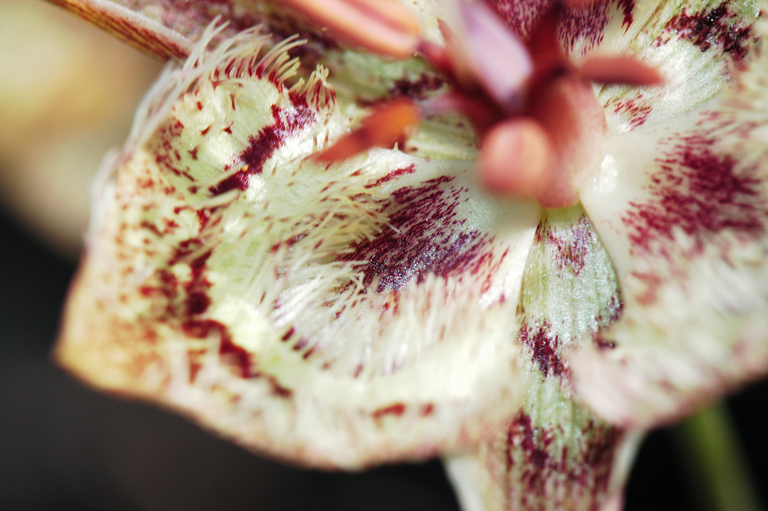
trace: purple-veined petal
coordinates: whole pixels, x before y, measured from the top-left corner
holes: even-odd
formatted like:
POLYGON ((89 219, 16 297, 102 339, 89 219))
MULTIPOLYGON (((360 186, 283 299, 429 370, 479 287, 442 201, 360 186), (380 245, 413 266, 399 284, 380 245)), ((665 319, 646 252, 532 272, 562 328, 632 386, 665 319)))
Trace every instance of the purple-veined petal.
POLYGON ((611 351, 583 350, 571 359, 580 396, 609 421, 626 426, 641 427, 666 422, 690 413, 710 399, 727 392, 739 384, 765 374, 768 367, 768 253, 766 230, 768 226, 768 165, 768 80, 763 21, 753 27, 762 38, 752 41, 747 58, 720 96, 683 116, 608 139, 600 172, 581 188, 582 201, 616 268, 625 304, 621 319, 601 337, 617 346, 611 351))
POLYGON ((106 163, 96 200, 86 256, 68 304, 57 356, 62 363, 91 383, 106 390, 160 402, 251 448, 311 465, 354 468, 389 459, 419 459, 469 445, 498 426, 519 407, 515 313, 523 270, 540 210, 531 202, 495 202, 475 187, 471 161, 428 160, 383 148, 333 166, 321 166, 306 158, 348 130, 350 104, 339 104, 322 68, 290 89, 285 82, 300 65, 286 54, 295 40, 258 57, 259 40, 248 30, 208 54, 199 45, 183 67, 171 63, 143 105, 131 139, 120 154, 106 163))
MULTIPOLYGON (((564 48, 575 63, 599 56, 612 58, 624 54, 630 54, 660 71, 666 81, 664 87, 644 88, 620 86, 605 86, 598 90, 598 99, 605 109, 610 130, 615 133, 629 131, 649 122, 657 122, 683 113, 713 97, 724 86, 732 69, 739 66, 746 53, 746 45, 755 35, 751 27, 759 13, 758 1, 750 0, 727 1, 719 0, 680 2, 661 2, 657 0, 599 0, 584 6, 567 9, 560 20, 559 33, 564 48)), ((499 14, 516 33, 526 36, 544 11, 553 3, 549 0, 496 0, 491 3, 499 14)))
MULTIPOLYGON (((560 36, 566 51, 576 57, 597 51, 613 54, 622 52, 657 8, 662 0, 596 0, 566 9, 560 21, 560 36)), ((490 4, 513 32, 524 38, 528 36, 542 14, 553 5, 554 0, 489 0, 490 4)))
MULTIPOLYGON (((733 71, 741 67, 747 53, 747 45, 757 35, 752 27, 760 12, 757 1, 749 0, 732 1, 686 2, 684 6, 673 3, 662 4, 644 23, 633 22, 639 29, 621 51, 629 52, 660 71, 666 82, 663 87, 637 88, 610 86, 603 87, 598 94, 598 99, 605 109, 610 132, 617 133, 630 131, 640 126, 656 123, 682 114, 714 97, 726 84, 733 71)), ((593 53, 610 55, 615 49, 600 46, 593 53)))
MULTIPOLYGON (((570 209, 546 212, 536 232, 524 275, 518 312, 522 326, 517 339, 522 348, 520 362, 526 390, 523 406, 497 434, 479 445, 472 454, 448 458, 447 466, 466 511, 499 511, 512 509, 522 511, 620 509, 623 498, 623 488, 641 432, 622 430, 606 422, 573 399, 568 352, 595 343, 600 330, 609 326, 621 314, 621 300, 612 266, 591 224, 579 206, 570 209)), ((602 345, 599 349, 610 350, 610 346, 602 345)))

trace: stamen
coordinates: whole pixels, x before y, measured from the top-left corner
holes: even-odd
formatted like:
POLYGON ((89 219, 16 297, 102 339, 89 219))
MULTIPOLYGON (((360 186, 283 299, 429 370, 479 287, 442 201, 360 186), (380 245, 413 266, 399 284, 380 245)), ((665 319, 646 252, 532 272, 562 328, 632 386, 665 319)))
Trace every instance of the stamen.
POLYGON ((374 147, 391 147, 397 142, 407 137, 418 126, 421 115, 421 110, 411 99, 398 99, 382 107, 366 118, 359 127, 343 137, 332 146, 317 154, 314 159, 320 162, 331 163, 343 160, 374 147))
POLYGON ((474 72, 476 82, 480 84, 493 99, 509 113, 520 113, 523 107, 526 83, 532 74, 534 66, 530 56, 523 42, 512 32, 507 27, 484 2, 475 2, 469 3, 459 2, 464 34, 464 49, 467 53, 474 72))
POLYGON ((580 75, 589 80, 606 84, 621 84, 633 86, 658 86, 664 84, 664 79, 658 70, 631 56, 620 55, 609 57, 597 57, 586 61, 579 66, 578 70, 580 75))
POLYGON ((284 0, 285 3, 303 13, 316 23, 326 26, 340 37, 351 43, 381 55, 397 58, 409 58, 415 53, 419 41, 420 29, 418 21, 410 11, 400 2, 392 0, 284 0))
POLYGON ((482 137, 492 126, 503 118, 498 107, 482 96, 469 93, 460 90, 456 90, 427 100, 421 105, 424 116, 437 115, 443 115, 452 112, 459 112, 468 118, 478 136, 482 137))

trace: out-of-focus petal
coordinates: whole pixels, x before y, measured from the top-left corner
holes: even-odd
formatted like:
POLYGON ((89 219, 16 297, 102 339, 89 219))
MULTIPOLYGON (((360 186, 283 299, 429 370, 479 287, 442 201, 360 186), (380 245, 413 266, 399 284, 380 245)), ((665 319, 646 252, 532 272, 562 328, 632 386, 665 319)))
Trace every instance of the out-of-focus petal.
POLYGON ((199 35, 196 24, 190 22, 197 17, 185 18, 181 12, 175 13, 173 9, 166 9, 152 1, 134 3, 110 0, 50 0, 53 4, 58 5, 101 28, 152 54, 164 59, 186 57, 190 52, 194 43, 194 37, 199 35), (167 19, 162 19, 164 14, 167 19), (159 6, 153 9, 153 5, 159 6))
MULTIPOLYGON (((249 30, 208 54, 200 45, 185 66, 171 65, 145 102, 129 144, 103 171, 104 182, 96 198, 87 254, 68 304, 57 356, 61 362, 97 387, 166 404, 248 447, 311 465, 351 468, 401 458, 419 459, 467 446, 501 424, 521 403, 513 337, 519 326, 515 315, 523 269, 540 211, 533 202, 496 202, 475 187, 471 162, 421 158, 383 148, 330 167, 306 158, 347 131, 351 106, 335 96, 321 69, 290 90, 284 81, 299 65, 285 53, 293 42, 258 58, 259 43, 249 30)), ((440 146, 437 138, 427 152, 437 156, 440 146)))
MULTIPOLYGON (((209 24, 217 18, 228 27, 216 37, 218 42, 239 32, 260 24, 265 33, 273 34, 275 43, 294 34, 299 34, 310 42, 303 50, 310 54, 318 55, 324 51, 337 47, 337 41, 323 31, 322 20, 297 19, 295 10, 280 2, 258 1, 218 0, 214 2, 203 0, 176 1, 136 0, 47 0, 62 7, 150 53, 164 59, 174 58, 181 59, 186 58, 209 24)), ((439 40, 435 4, 429 0, 421 0, 414 2, 398 2, 401 7, 409 10, 422 27, 423 36, 432 40, 439 40)))
POLYGON ((624 310, 621 319, 600 337, 617 346, 612 351, 583 350, 572 359, 579 395, 606 419, 624 426, 651 426, 689 414, 706 401, 744 382, 765 374, 768 369, 768 200, 768 58, 766 54, 764 21, 752 27, 760 37, 750 43, 749 53, 724 91, 714 100, 678 118, 608 139, 600 172, 581 188, 582 201, 615 266, 623 294, 624 310))
MULTIPOLYGON (((628 472, 641 432, 628 432, 607 423, 587 408, 574 401, 571 388, 571 373, 567 353, 594 344, 600 330, 609 326, 621 313, 621 301, 613 268, 592 226, 579 206, 571 209, 547 212, 538 227, 526 266, 518 311, 522 326, 517 338, 522 348, 520 359, 526 388, 526 396, 521 410, 494 436, 480 445, 473 454, 450 458, 446 464, 466 511, 500 511, 512 509, 521 511, 619 509, 628 472)), ((610 346, 600 345, 598 349, 611 350, 610 346)))

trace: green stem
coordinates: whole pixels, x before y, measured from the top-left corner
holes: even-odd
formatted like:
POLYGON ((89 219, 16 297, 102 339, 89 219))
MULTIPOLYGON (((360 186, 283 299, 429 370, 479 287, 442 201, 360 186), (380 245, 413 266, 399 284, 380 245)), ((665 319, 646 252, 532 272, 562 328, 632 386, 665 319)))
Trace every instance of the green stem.
POLYGON ((697 498, 703 509, 710 511, 764 511, 753 484, 732 419, 725 403, 720 402, 681 423, 676 429, 676 437, 684 454, 683 458, 690 474, 697 498))

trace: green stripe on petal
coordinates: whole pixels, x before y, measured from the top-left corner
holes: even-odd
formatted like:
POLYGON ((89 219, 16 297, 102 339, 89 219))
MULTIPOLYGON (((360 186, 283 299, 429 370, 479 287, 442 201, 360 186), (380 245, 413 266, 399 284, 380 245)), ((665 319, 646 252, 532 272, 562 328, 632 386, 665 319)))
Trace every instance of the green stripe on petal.
MULTIPOLYGON (((725 91, 713 100, 688 113, 661 124, 608 139, 600 172, 581 189, 582 201, 617 271, 625 306, 621 319, 601 336, 617 346, 609 352, 583 350, 571 359, 579 394, 603 417, 621 425, 642 427, 662 423, 690 413, 709 400, 744 382, 765 374, 768 363, 768 294, 766 181, 768 177, 768 79, 764 40, 757 39, 725 91)), ((756 34, 765 35, 764 22, 755 25, 756 34)))
MULTIPOLYGON (((614 427, 574 400, 568 354, 596 342, 600 330, 609 326, 621 313, 621 301, 613 268, 591 224, 579 206, 568 210, 548 211, 538 226, 525 271, 518 314, 522 325, 518 340, 522 348, 520 362, 526 384, 526 395, 521 410, 489 441, 481 443, 473 455, 448 459, 448 470, 456 485, 465 510, 588 510, 620 505, 628 469, 641 435, 614 427)), ((609 351, 613 348, 603 344, 598 349, 609 351)))

